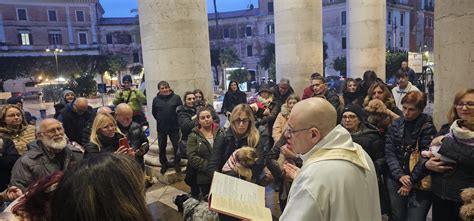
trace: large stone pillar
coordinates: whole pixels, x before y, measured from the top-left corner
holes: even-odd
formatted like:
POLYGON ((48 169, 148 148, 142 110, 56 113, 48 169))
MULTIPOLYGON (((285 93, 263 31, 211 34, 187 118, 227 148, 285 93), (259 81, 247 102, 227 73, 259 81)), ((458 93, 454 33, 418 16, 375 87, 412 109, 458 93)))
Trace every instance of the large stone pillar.
POLYGON ((347 76, 354 78, 362 77, 364 72, 367 70, 372 70, 376 72, 379 78, 385 80, 386 34, 386 0, 349 0, 347 3, 347 60, 347 76))
POLYGON ((323 46, 322 23, 322 0, 274 0, 275 39, 276 73, 278 83, 279 79, 283 77, 290 79, 290 83, 295 90, 295 93, 301 96, 305 87, 309 86, 310 75, 315 72, 323 73, 323 46))
POLYGON ((470 0, 461 0, 457 1, 436 1, 435 10, 434 51, 435 57, 434 59, 436 66, 434 70, 435 94, 434 107, 433 116, 438 129, 442 124, 447 123, 447 114, 453 102, 455 94, 459 91, 465 88, 474 88, 474 80, 472 72, 474 68, 474 15, 472 11, 474 8, 474 1, 470 0))
POLYGON ((182 97, 185 91, 191 91, 198 88, 203 90, 206 98, 211 102, 213 100, 211 67, 210 56, 206 0, 168 0, 164 1, 148 0, 139 0, 140 23, 144 68, 146 76, 146 84, 148 108, 148 119, 151 125, 152 137, 156 132, 155 121, 151 114, 151 110, 152 102, 158 91, 157 86, 158 82, 164 80, 169 82, 172 90, 182 97))

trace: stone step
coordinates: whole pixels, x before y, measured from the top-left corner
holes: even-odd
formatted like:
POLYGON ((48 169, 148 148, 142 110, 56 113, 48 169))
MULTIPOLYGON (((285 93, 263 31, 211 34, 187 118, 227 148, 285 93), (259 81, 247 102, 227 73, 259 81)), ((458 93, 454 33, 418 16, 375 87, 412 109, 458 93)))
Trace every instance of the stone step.
POLYGON ((160 169, 162 168, 155 166, 145 165, 145 170, 146 174, 152 177, 156 177, 160 183, 167 185, 173 184, 184 180, 185 177, 186 167, 181 167, 182 172, 177 174, 174 168, 174 167, 169 168, 165 174, 161 174, 160 169))
MULTIPOLYGON (((182 159, 180 163, 182 172, 180 173, 176 173, 174 166, 170 166, 165 174, 161 174, 160 169, 161 171, 161 164, 159 160, 159 150, 158 145, 155 143, 150 146, 149 152, 144 156, 145 170, 146 174, 152 177, 156 177, 160 183, 168 185, 179 182, 184 180, 185 174, 186 169, 187 159, 182 159)), ((173 165, 174 159, 173 150, 172 146, 169 142, 166 149, 166 153, 169 164, 173 165)))

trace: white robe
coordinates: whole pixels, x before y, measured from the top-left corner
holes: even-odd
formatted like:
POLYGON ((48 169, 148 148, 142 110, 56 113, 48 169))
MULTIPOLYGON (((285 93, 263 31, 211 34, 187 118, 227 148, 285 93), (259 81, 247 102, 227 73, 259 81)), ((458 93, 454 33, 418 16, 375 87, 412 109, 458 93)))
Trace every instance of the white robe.
POLYGON ((351 137, 348 131, 339 125, 302 157, 304 161, 303 166, 294 181, 291 187, 287 204, 283 213, 280 218, 281 221, 377 221, 381 220, 381 214, 377 179, 373 162, 361 146, 353 142, 351 137), (350 156, 342 155, 325 157, 323 153, 320 157, 315 157, 319 153, 324 152, 328 153, 346 151, 350 156))

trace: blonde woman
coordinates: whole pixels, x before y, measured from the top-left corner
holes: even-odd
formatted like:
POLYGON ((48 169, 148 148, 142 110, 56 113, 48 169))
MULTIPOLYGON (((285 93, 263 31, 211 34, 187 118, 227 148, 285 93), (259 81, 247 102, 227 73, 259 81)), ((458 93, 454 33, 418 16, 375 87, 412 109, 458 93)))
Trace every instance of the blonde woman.
POLYGON ((115 119, 110 114, 106 113, 99 113, 95 118, 92 127, 91 131, 90 142, 84 146, 85 152, 84 154, 85 158, 89 158, 99 153, 106 152, 112 152, 121 154, 125 154, 130 156, 134 156, 134 152, 133 149, 119 144, 119 140, 125 137, 121 132, 117 126, 115 119))
POLYGON ((269 142, 268 131, 264 130, 260 132, 255 126, 255 120, 254 115, 250 107, 245 104, 238 104, 233 110, 230 116, 230 127, 222 134, 218 136, 214 143, 210 158, 208 165, 208 170, 210 177, 216 171, 220 172, 226 162, 235 150, 239 149, 244 146, 248 146, 256 149, 258 160, 254 166, 252 166, 253 176, 258 183, 260 182, 259 178, 262 172, 264 166, 263 163, 264 150, 268 149, 269 142))
POLYGON ((11 139, 14 143, 17 151, 21 156, 27 149, 27 144, 35 140, 35 134, 36 130, 34 126, 28 124, 25 118, 24 113, 18 106, 14 105, 5 105, 0 111, 0 138, 6 138, 11 139))
POLYGON ((286 129, 286 125, 292 108, 296 103, 300 101, 300 99, 298 95, 292 94, 287 98, 286 103, 282 105, 281 111, 278 115, 273 126, 273 131, 272 136, 275 142, 277 142, 280 138, 283 133, 284 129, 286 129))

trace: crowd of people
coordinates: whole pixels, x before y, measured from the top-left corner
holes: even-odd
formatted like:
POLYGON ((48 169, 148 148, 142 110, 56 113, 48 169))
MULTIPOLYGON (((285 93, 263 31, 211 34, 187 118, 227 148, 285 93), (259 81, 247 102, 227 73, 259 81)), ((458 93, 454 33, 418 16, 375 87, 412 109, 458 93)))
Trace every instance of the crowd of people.
MULTIPOLYGON (((411 83, 412 73, 408 67, 397 73, 397 86, 391 89, 372 71, 365 72, 362 79, 346 79, 341 95, 328 87, 325 77, 317 73, 311 74, 308 86, 300 97, 291 86, 289 79, 283 78, 274 86, 261 85, 257 98, 248 101, 246 93, 239 90, 238 81, 231 81, 223 99, 222 113, 227 119, 224 127, 220 128, 220 118, 199 89, 185 92, 182 97, 174 93, 169 83, 163 80, 157 84, 158 92, 153 100, 151 113, 156 121, 161 171, 164 175, 171 166, 181 174, 182 158, 188 158, 184 182, 190 186, 192 198, 205 199, 209 193, 214 172, 219 172, 263 186, 272 185, 277 192, 282 220, 382 220, 383 215, 394 221, 425 220, 430 209, 434 221, 454 220, 469 220, 460 193, 465 189, 474 187, 474 89, 463 89, 454 97, 448 118, 449 122, 437 131, 430 115, 424 113, 428 97, 411 83), (173 162, 169 164, 166 151, 168 136, 173 148, 173 162)), ((127 75, 122 79, 123 89, 116 93, 113 107, 91 108, 85 98, 78 97, 71 91, 65 91, 54 118, 42 119, 36 128, 28 123, 21 105, 9 104, 0 110, 1 190, 0 200, 5 202, 17 200, 9 209, 17 216, 38 220, 152 220, 144 199, 145 180, 143 155, 149 150, 149 143, 142 126, 148 122, 140 106, 145 102, 145 95, 131 85, 131 78, 127 75)), ((227 215, 219 214, 220 220, 239 220, 227 215)))

